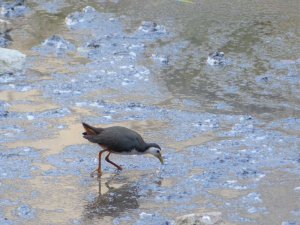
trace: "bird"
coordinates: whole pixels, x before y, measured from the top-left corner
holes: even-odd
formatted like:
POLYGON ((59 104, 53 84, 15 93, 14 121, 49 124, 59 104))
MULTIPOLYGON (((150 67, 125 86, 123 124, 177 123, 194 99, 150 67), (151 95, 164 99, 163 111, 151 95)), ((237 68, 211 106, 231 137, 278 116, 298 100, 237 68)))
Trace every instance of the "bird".
POLYGON ((125 155, 137 155, 150 154, 159 159, 162 165, 164 162, 161 152, 161 148, 158 144, 154 143, 149 143, 145 142, 141 135, 135 131, 125 127, 119 126, 113 126, 105 128, 97 128, 83 122, 82 125, 85 130, 86 131, 82 133, 84 138, 90 142, 98 144, 102 149, 98 155, 98 167, 93 173, 97 171, 100 178, 102 176, 101 163, 101 157, 104 152, 109 152, 105 158, 106 161, 114 166, 119 170, 122 170, 122 167, 111 161, 109 157, 111 153, 125 155))

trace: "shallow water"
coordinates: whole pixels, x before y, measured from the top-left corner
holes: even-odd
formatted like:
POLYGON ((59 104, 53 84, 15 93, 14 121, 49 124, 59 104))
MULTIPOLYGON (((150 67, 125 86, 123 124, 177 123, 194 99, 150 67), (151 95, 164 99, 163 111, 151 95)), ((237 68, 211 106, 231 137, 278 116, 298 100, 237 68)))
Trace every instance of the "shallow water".
POLYGON ((13 29, 10 33, 13 41, 9 47, 21 51, 27 55, 26 72, 22 75, 0 75, 0 82, 0 224, 173 224, 177 216, 198 212, 221 211, 223 220, 228 224, 300 224, 300 156, 299 152, 300 140, 300 75, 299 1, 295 0, 285 2, 279 1, 194 1, 190 3, 183 1, 77 1, 57 0, 52 2, 44 1, 28 1, 24 16, 8 18, 13 29), (148 141, 156 142, 162 146, 166 164, 161 167, 156 159, 146 156, 111 156, 124 170, 119 173, 104 162, 104 175, 100 180, 88 174, 96 168, 99 147, 89 144, 81 136, 81 121, 101 126, 122 125, 140 132, 148 141), (206 63, 208 53, 222 50, 225 54, 225 66, 211 66, 206 63), (143 21, 154 21, 157 25, 150 23, 141 25, 143 21), (96 9, 85 8, 88 4, 96 9))

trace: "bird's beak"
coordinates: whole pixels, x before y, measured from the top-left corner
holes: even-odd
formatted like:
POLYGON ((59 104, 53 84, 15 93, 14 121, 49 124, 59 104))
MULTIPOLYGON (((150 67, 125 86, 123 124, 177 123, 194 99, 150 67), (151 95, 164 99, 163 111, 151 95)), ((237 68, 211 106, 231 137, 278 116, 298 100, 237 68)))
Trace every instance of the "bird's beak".
POLYGON ((164 164, 164 162, 163 158, 161 154, 160 154, 156 157, 160 160, 161 164, 164 164))

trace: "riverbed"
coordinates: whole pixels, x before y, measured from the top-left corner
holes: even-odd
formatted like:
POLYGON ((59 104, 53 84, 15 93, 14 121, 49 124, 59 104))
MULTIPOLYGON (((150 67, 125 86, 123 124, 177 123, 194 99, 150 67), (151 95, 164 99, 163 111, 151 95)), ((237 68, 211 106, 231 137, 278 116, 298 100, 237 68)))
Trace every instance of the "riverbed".
POLYGON ((221 212, 224 224, 300 225, 300 32, 299 0, 283 2, 278 0, 248 1, 127 1, 110 0, 96 1, 73 1, 69 0, 41 1, 26 1, 21 13, 2 15, 1 19, 7 20, 12 28, 10 35, 12 40, 8 47, 26 53, 26 67, 23 73, 0 75, 0 224, 76 224, 151 225, 174 224, 178 216, 192 213, 221 212), (100 178, 91 177, 90 173, 97 167, 98 146, 88 143, 82 136, 83 129, 81 122, 103 127, 118 125, 125 126, 140 132, 146 141, 159 143, 166 164, 162 165, 152 156, 128 156, 112 155, 111 159, 124 167, 120 173, 103 160, 104 175, 100 178), (224 52, 224 62, 219 65, 207 64, 207 56, 213 52, 224 52))

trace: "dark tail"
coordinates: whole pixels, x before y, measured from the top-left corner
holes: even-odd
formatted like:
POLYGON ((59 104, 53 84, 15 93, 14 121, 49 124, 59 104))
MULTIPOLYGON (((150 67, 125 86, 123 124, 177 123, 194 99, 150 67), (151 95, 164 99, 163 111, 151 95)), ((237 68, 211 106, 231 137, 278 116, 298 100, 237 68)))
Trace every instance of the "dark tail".
POLYGON ((95 135, 100 134, 103 130, 103 128, 97 128, 89 125, 83 122, 82 124, 86 132, 82 133, 84 135, 95 135))

